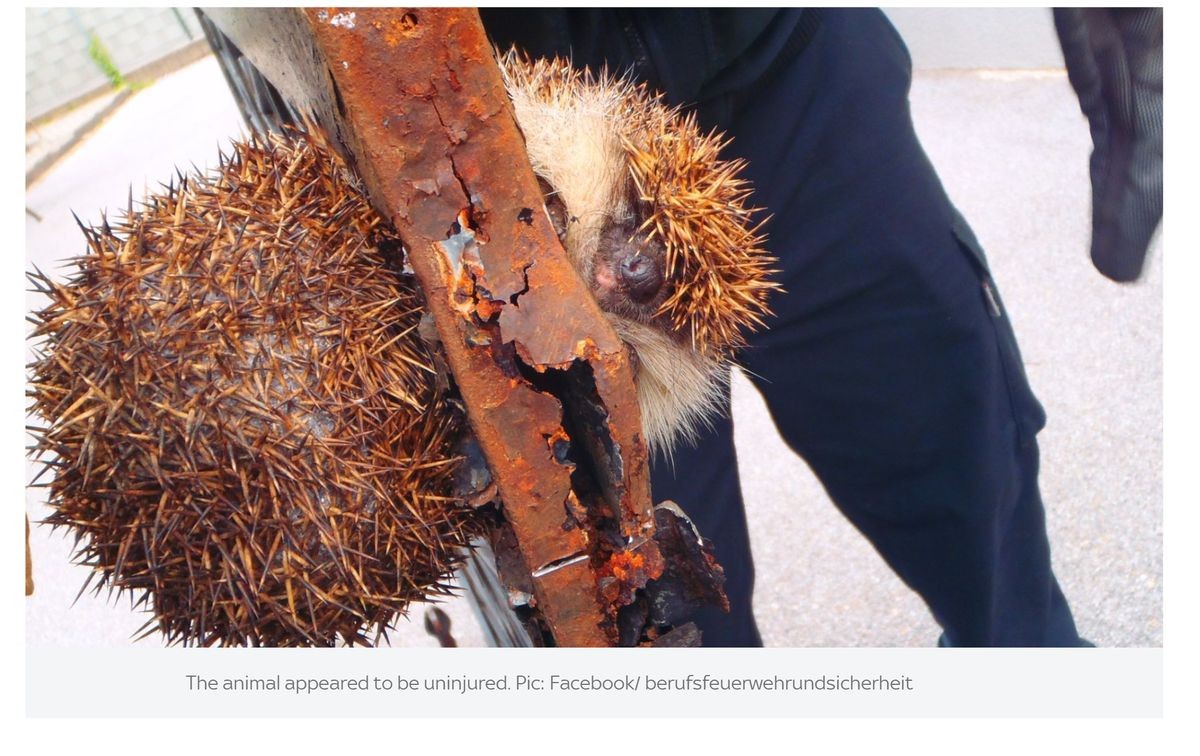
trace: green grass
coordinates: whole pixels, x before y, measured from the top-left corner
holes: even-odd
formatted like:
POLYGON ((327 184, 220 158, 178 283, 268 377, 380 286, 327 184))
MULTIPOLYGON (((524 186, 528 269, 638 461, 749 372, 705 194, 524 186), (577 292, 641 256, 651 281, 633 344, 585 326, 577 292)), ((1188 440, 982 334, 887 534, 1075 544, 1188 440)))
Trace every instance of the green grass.
POLYGON ((131 86, 112 59, 111 55, 100 39, 94 32, 89 35, 88 55, 110 82, 114 89, 123 89, 131 86))

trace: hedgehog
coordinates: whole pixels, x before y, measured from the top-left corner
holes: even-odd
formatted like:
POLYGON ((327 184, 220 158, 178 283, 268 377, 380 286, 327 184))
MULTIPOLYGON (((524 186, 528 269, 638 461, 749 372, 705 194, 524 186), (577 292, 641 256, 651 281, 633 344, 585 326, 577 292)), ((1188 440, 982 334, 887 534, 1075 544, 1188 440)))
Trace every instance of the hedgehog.
MULTIPOLYGON (((211 174, 181 176, 115 222, 83 228, 88 247, 65 284, 34 271, 29 278, 51 302, 33 316, 39 348, 30 372, 31 413, 46 423, 34 429, 34 450, 51 473, 48 524, 74 532, 80 561, 100 576, 96 588, 132 592, 152 613, 147 629, 181 645, 373 645, 410 603, 451 592, 450 577, 483 525, 455 493, 465 419, 419 330, 423 300, 404 263, 402 242, 372 208, 345 164, 320 136, 288 132, 237 142, 211 174)), ((719 405, 730 362, 746 331, 764 324, 773 271, 739 163, 718 157, 726 142, 643 87, 617 77, 574 70, 565 60, 529 60, 512 51, 497 58, 552 223, 569 257, 635 359, 635 381, 647 442, 661 453, 695 435, 719 405)))
POLYGON ((160 629, 168 642, 203 645, 296 645, 369 644, 413 600, 449 591, 446 580, 475 532, 469 512, 452 504, 456 436, 461 422, 436 381, 432 359, 417 333, 423 301, 387 255, 400 244, 371 209, 334 151, 314 141, 275 138, 238 144, 213 175, 185 177, 119 223, 85 230, 89 249, 66 285, 30 276, 52 302, 37 314, 34 335, 47 337, 32 372, 33 411, 50 423, 35 435, 51 471, 49 525, 69 527, 80 540, 79 561, 96 569, 105 585, 152 600, 151 629, 160 629))
POLYGON ((775 260, 764 250, 763 221, 753 222, 757 210, 749 206, 750 186, 740 176, 745 163, 719 158, 728 142, 716 133, 702 134, 693 116, 665 106, 660 96, 626 79, 575 69, 562 59, 528 60, 512 50, 499 60, 517 121, 525 135, 528 156, 545 194, 547 211, 569 257, 634 358, 636 387, 644 432, 650 449, 667 455, 674 444, 693 441, 723 403, 733 351, 743 345, 746 331, 764 326, 769 294, 780 287, 773 280, 775 260))

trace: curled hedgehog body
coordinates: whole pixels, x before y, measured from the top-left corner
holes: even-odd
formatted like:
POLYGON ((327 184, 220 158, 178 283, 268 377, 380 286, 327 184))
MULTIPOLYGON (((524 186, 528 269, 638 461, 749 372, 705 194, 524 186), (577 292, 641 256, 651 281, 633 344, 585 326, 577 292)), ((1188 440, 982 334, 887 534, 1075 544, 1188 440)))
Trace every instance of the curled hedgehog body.
MULTIPOLYGON (((236 145, 212 175, 186 177, 116 223, 85 230, 89 248, 65 285, 30 275, 51 303, 34 315, 42 345, 31 370, 32 413, 45 421, 34 446, 51 472, 48 523, 75 531, 81 561, 99 573, 98 587, 135 591, 168 642, 201 645, 300 645, 367 644, 413 601, 441 592, 477 528, 472 511, 455 500, 456 443, 464 424, 417 329, 422 312, 420 293, 403 270, 401 242, 370 207, 339 158, 318 139, 274 136, 236 145)), ((716 158, 723 144, 637 86, 573 71, 564 62, 530 62, 510 53, 499 61, 532 164, 546 192, 547 211, 572 262, 637 358, 636 382, 647 439, 659 451, 694 433, 715 405, 742 328, 762 322, 772 260, 764 254, 736 165, 716 158)))
POLYGON ((748 207, 749 187, 738 176, 743 164, 718 159, 725 144, 717 134, 702 135, 694 120, 668 108, 644 88, 619 79, 574 70, 560 60, 527 62, 513 52, 501 59, 501 68, 532 166, 546 190, 547 209, 567 253, 619 335, 636 355, 636 381, 643 428, 652 450, 668 453, 674 443, 690 441, 716 410, 725 391, 730 353, 742 344, 744 328, 762 326, 774 260, 762 250, 763 239, 748 207))

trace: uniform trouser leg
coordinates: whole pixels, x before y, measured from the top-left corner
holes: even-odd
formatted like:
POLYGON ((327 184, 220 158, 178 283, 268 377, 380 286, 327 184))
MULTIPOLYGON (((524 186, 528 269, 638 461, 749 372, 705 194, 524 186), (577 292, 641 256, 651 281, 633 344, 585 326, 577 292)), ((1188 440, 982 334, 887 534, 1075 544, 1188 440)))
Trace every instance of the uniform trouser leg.
MULTIPOLYGON (((808 462, 836 504, 903 580, 924 598, 952 645, 1076 645, 1079 641, 1071 614, 1053 575, 1038 484, 1037 434, 1045 417, 1026 380, 1013 332, 975 239, 948 200, 914 133, 906 100, 911 68, 902 44, 880 13, 865 11, 827 11, 821 28, 807 48, 769 83, 738 102, 731 122, 732 152, 747 159, 758 202, 772 211, 771 250, 779 257, 785 294, 774 299, 775 320, 741 355, 784 438, 808 462)), ((717 557, 725 564, 735 591, 753 580, 730 440, 710 438, 697 451, 676 453, 674 483, 660 465, 654 478, 657 498, 676 497, 718 543, 717 557), (706 470, 705 490, 678 481, 706 470)), ((725 626, 746 624, 749 604, 723 625, 703 625, 707 645, 742 644, 725 626)))

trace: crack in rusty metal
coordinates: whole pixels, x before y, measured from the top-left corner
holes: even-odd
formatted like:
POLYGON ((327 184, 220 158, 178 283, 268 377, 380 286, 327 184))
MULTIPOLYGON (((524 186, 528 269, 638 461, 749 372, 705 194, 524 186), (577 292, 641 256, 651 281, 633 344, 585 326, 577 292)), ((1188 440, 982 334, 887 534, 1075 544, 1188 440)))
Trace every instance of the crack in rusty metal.
POLYGON ((576 554, 567 556, 533 570, 531 574, 533 578, 538 579, 544 577, 557 570, 572 566, 572 565, 589 559, 589 554, 585 551, 576 554))

